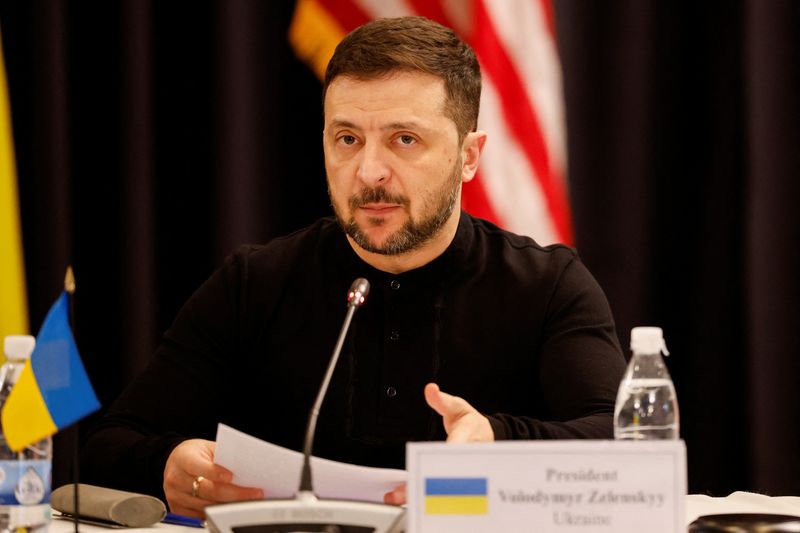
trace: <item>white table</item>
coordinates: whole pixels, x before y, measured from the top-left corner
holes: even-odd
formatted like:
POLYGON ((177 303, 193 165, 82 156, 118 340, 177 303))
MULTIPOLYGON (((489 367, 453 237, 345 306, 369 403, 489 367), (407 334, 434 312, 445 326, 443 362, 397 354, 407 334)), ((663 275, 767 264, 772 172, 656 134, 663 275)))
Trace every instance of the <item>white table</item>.
MULTIPOLYGON (((150 528, 124 528, 116 529, 80 523, 79 528, 79 533, 88 533, 141 532, 153 533, 155 531, 160 531, 163 533, 201 533, 207 530, 202 529, 168 524, 157 524, 150 528)), ((49 529, 49 533, 70 533, 74 531, 74 525, 72 521, 54 518, 51 523, 49 529)))
POLYGON ((735 492, 726 497, 718 498, 702 495, 688 495, 686 501, 687 526, 699 516, 711 514, 742 513, 758 513, 791 515, 800 516, 800 497, 792 496, 774 497, 748 492, 735 492))
MULTIPOLYGON (((735 492, 726 497, 713 497, 702 495, 688 495, 686 501, 686 522, 687 526, 699 516, 710 514, 743 513, 783 514, 800 516, 800 497, 793 496, 775 497, 746 492, 735 492)), ((156 530, 161 530, 165 533, 199 533, 200 529, 174 525, 158 524, 150 528, 125 529, 126 532, 152 532, 156 530)), ((74 530, 72 522, 58 519, 54 519, 50 526, 50 533, 68 533, 74 530)), ((81 524, 79 529, 83 533, 108 533, 114 530, 97 526, 81 524)))

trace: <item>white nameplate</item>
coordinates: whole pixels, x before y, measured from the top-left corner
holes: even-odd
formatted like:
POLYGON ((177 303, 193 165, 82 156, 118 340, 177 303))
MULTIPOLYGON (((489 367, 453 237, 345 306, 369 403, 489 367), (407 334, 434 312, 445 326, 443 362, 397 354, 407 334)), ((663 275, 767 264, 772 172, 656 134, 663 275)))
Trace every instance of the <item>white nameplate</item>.
POLYGON ((685 532, 686 454, 684 441, 508 441, 474 444, 408 443, 407 450, 408 483, 407 487, 408 533, 498 533, 527 531, 541 533, 551 532, 620 533, 670 533, 685 532))

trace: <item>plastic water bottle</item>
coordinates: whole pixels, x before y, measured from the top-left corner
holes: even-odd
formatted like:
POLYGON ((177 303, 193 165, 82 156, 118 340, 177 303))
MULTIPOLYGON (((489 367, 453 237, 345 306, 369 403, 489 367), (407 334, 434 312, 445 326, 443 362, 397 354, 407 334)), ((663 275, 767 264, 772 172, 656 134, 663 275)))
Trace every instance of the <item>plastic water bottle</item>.
MULTIPOLYGON (((22 452, 14 452, 7 447, 4 434, 0 433, 0 533, 10 532, 15 533, 33 532, 42 533, 47 530, 50 520, 51 467, 52 461, 52 441, 49 437, 27 447, 22 452)), ((0 408, 5 403, 35 345, 34 336, 7 336, 4 341, 5 364, 0 369, 0 408)))
POLYGON ((679 438, 679 413, 675 389, 661 354, 668 355, 661 327, 636 327, 631 330, 631 349, 633 354, 619 388, 615 406, 614 425, 614 439, 625 440, 662 440, 679 438))

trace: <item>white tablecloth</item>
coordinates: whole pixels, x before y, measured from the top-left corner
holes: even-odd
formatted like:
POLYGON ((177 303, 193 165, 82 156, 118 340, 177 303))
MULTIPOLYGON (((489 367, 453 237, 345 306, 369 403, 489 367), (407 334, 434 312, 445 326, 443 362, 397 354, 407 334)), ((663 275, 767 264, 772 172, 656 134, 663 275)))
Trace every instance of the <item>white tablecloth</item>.
POLYGON ((687 495, 686 505, 687 525, 700 516, 711 514, 748 513, 782 514, 800 516, 800 497, 792 496, 774 497, 748 492, 735 492, 726 497, 713 497, 702 495, 687 495))
MULTIPOLYGON (((686 502, 686 522, 687 526, 699 516, 711 514, 742 513, 757 513, 793 515, 800 516, 800 497, 791 496, 775 497, 746 492, 735 492, 726 497, 713 497, 702 495, 688 495, 686 502)), ((199 533, 199 529, 173 525, 157 524, 154 528, 144 529, 127 529, 126 532, 151 532, 155 529, 161 530, 165 533, 199 533)), ((50 525, 50 533, 68 533, 73 530, 73 523, 55 518, 50 525)), ((97 533, 115 531, 109 529, 96 526, 81 524, 80 529, 81 533, 97 533)))

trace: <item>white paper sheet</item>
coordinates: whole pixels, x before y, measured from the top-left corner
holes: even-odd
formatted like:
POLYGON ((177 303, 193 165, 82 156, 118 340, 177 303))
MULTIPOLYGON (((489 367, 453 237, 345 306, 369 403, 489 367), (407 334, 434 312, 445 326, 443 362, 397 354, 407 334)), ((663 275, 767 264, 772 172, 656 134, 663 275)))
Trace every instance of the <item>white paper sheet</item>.
MULTIPOLYGON (((236 485, 261 488, 268 499, 293 497, 297 491, 302 464, 302 454, 253 437, 223 424, 219 424, 216 439, 215 462, 234 473, 233 481, 236 485)), ((313 457, 311 463, 314 491, 318 497, 340 499, 381 502, 385 493, 406 482, 407 474, 402 470, 365 467, 313 457)))

